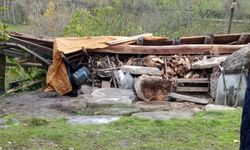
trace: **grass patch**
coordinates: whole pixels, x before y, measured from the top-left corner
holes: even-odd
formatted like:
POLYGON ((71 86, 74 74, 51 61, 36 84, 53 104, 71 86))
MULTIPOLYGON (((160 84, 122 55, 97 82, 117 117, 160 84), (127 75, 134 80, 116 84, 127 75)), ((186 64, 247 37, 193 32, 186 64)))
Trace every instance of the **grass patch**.
POLYGON ((28 126, 30 127, 39 126, 43 126, 48 124, 50 123, 46 120, 42 118, 29 118, 31 119, 27 119, 23 122, 28 126))
POLYGON ((17 125, 10 126, 10 128, 4 129, 0 129, 0 146, 4 149, 67 149, 71 148, 78 149, 100 149, 104 150, 129 149, 146 149, 150 150, 173 149, 181 150, 186 149, 190 150, 197 149, 226 149, 231 150, 239 148, 239 143, 235 143, 234 140, 239 140, 240 125, 241 117, 241 109, 225 112, 202 112, 197 114, 194 118, 187 120, 154 121, 145 120, 132 117, 124 117, 118 121, 108 125, 85 125, 79 126, 67 124, 66 119, 61 119, 44 125, 40 125, 40 120, 35 120, 39 122, 39 126, 36 124, 31 126, 17 125))

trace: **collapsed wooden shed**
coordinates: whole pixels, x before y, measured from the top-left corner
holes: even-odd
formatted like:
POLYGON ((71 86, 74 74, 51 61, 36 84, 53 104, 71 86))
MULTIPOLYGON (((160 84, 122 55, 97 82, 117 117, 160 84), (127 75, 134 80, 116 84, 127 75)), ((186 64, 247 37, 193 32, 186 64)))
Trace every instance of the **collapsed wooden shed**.
MULTIPOLYGON (((97 37, 75 38, 58 38, 54 39, 38 38, 33 36, 17 33, 11 33, 9 42, 0 42, 1 51, 0 52, 2 58, 4 55, 16 57, 27 60, 26 62, 34 63, 34 58, 36 58, 36 66, 39 62, 45 69, 52 65, 48 71, 47 80, 48 87, 45 91, 55 90, 62 95, 71 92, 75 88, 72 84, 71 79, 71 75, 84 65, 90 72, 89 81, 95 86, 103 87, 101 85, 107 83, 108 86, 120 87, 120 81, 114 73, 125 65, 157 68, 162 74, 157 76, 163 77, 162 79, 171 81, 172 85, 171 90, 178 93, 203 93, 208 95, 209 92, 214 93, 210 87, 215 87, 216 82, 212 81, 213 73, 218 73, 218 62, 206 67, 191 67, 194 62, 202 61, 203 59, 216 58, 220 56, 225 56, 238 50, 250 42, 250 33, 238 34, 210 35, 202 36, 185 37, 173 40, 166 37, 154 37, 150 34, 146 34, 132 37, 97 37), (29 55, 24 55, 24 51, 29 55)), ((140 75, 132 75, 136 78, 140 75)), ((3 62, 2 66, 7 66, 3 62)), ((2 79, 5 76, 1 75, 2 79)))

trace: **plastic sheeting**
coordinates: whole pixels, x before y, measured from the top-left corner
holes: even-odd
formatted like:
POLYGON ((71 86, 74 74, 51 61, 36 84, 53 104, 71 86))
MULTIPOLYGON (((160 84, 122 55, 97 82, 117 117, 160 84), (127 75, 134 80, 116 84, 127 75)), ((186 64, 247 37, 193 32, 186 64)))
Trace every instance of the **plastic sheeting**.
POLYGON ((83 47, 89 51, 91 51, 91 49, 101 49, 106 48, 109 46, 105 43, 107 42, 118 39, 120 37, 105 36, 101 37, 81 37, 61 38, 56 38, 54 42, 53 55, 53 62, 51 66, 49 67, 46 79, 47 87, 44 92, 54 91, 54 90, 60 94, 61 95, 63 95, 73 90, 69 79, 67 73, 67 69, 61 57, 61 53, 67 54, 81 50, 83 47))

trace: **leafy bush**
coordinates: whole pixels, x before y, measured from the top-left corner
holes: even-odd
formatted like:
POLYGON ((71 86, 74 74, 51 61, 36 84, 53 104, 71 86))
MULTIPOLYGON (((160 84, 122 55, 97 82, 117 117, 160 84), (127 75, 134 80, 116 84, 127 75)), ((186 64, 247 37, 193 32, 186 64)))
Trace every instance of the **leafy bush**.
POLYGON ((3 23, 0 21, 0 41, 7 41, 9 38, 8 34, 6 34, 7 28, 7 26, 3 23))
POLYGON ((112 7, 108 6, 110 7, 100 8, 94 9, 93 11, 89 11, 81 9, 76 11, 70 23, 64 30, 64 35, 67 36, 91 36, 110 35, 133 35, 138 34, 143 32, 142 29, 131 22, 126 18, 120 14, 119 9, 116 7, 112 7))

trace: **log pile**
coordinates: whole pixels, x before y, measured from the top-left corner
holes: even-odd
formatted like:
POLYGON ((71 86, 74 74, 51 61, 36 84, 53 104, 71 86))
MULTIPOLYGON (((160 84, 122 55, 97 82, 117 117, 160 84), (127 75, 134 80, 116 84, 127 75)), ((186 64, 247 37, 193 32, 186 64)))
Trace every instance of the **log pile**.
POLYGON ((189 79, 204 78, 208 78, 209 76, 209 71, 208 70, 204 70, 194 71, 195 70, 188 72, 184 77, 185 79, 189 79))
POLYGON ((184 78, 186 74, 190 71, 191 67, 191 62, 189 58, 187 56, 175 55, 171 57, 166 58, 158 56, 159 57, 152 55, 145 57, 142 62, 144 66, 151 67, 157 67, 162 70, 165 70, 165 75, 167 79, 176 78, 184 78))
POLYGON ((181 78, 185 77, 186 74, 190 71, 191 67, 191 63, 187 56, 174 55, 170 61, 168 63, 167 61, 166 68, 166 74, 167 78, 181 78))

